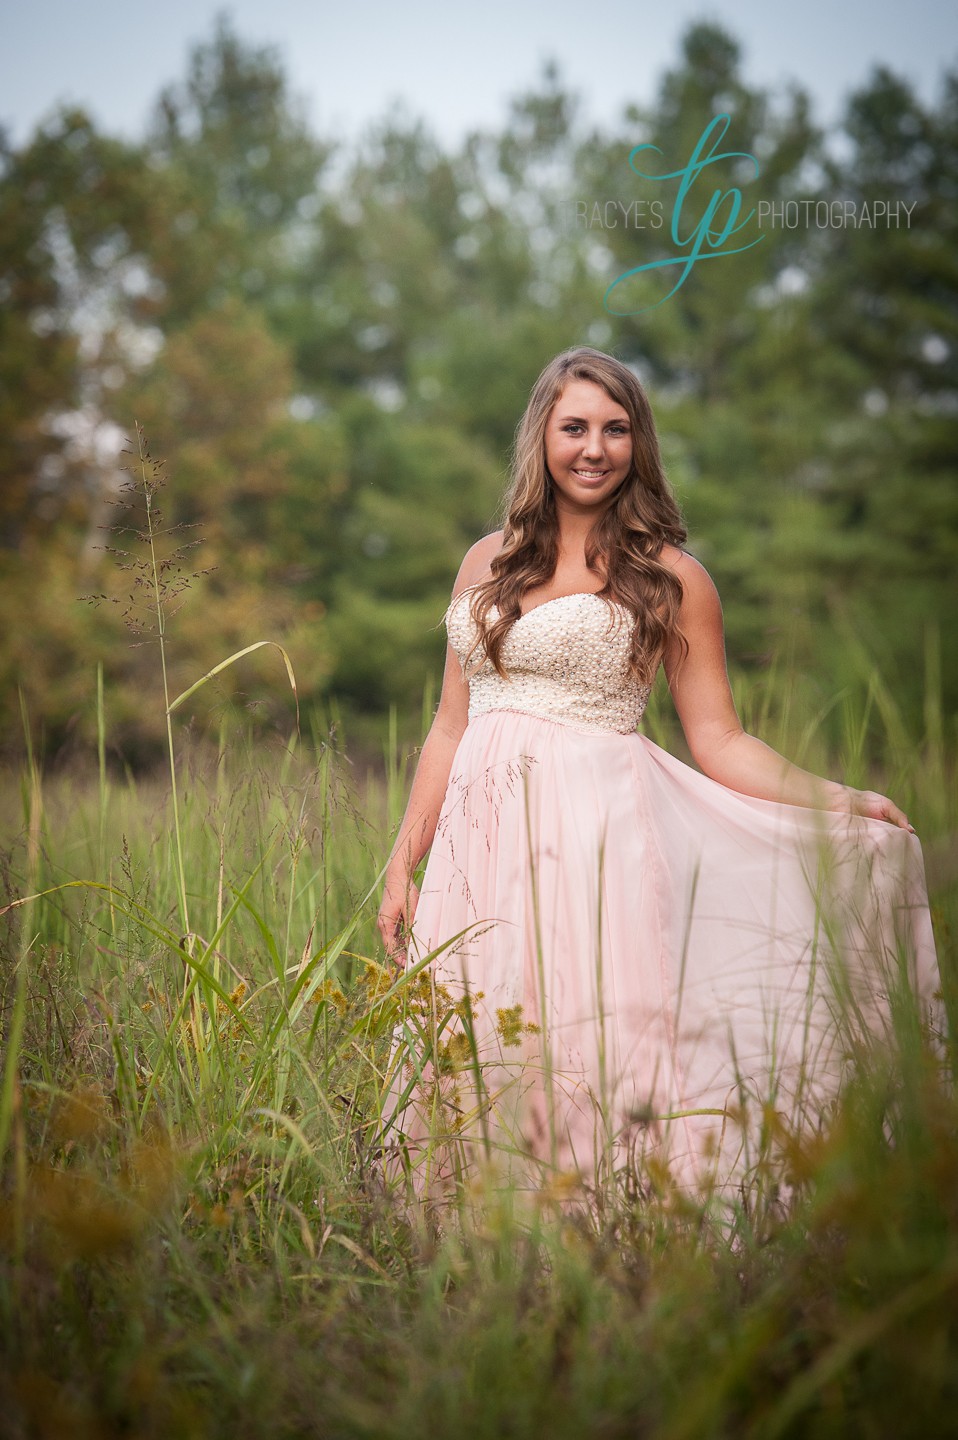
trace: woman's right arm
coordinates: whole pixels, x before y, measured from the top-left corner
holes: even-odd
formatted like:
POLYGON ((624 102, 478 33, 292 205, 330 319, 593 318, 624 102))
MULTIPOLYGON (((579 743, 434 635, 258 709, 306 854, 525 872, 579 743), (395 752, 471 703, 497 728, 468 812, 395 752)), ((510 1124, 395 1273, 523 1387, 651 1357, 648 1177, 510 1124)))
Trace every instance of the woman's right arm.
MULTIPOLYGON (((420 754, 406 810, 385 871, 384 892, 377 922, 388 957, 401 963, 406 943, 405 936, 412 924, 419 893, 413 881, 415 869, 432 844, 452 766, 453 759, 468 720, 468 683, 463 676, 458 658, 450 645, 447 649, 442 689, 437 711, 420 754)), ((502 547, 499 532, 476 543, 465 556, 452 591, 453 598, 487 574, 492 556, 502 547)))
POLYGON ((383 896, 378 918, 378 925, 388 957, 400 962, 405 949, 405 934, 412 924, 418 899, 418 890, 413 881, 414 872, 433 840, 454 756, 467 722, 468 686, 461 676, 459 662, 450 645, 447 650, 441 701, 421 750, 408 802, 386 870, 383 896))

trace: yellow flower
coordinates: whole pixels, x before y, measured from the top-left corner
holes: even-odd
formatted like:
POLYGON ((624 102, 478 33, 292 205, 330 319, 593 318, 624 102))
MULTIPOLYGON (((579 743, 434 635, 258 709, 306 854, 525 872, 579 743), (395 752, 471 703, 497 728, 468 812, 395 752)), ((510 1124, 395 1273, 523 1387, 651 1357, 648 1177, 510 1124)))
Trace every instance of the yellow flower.
POLYGON ((349 1005, 348 999, 339 986, 327 978, 314 992, 311 998, 311 1003, 316 1004, 326 1003, 331 1004, 340 1015, 345 1014, 349 1005))
POLYGON ((530 1022, 523 1022, 521 1005, 497 1009, 497 1032, 500 1036, 504 1045, 513 1046, 521 1045, 523 1035, 533 1035, 539 1033, 539 1026, 530 1022))
POLYGON ((467 1035, 460 1032, 452 1035, 439 1047, 437 1068, 441 1074, 450 1074, 469 1064, 472 1058, 471 1046, 467 1035))

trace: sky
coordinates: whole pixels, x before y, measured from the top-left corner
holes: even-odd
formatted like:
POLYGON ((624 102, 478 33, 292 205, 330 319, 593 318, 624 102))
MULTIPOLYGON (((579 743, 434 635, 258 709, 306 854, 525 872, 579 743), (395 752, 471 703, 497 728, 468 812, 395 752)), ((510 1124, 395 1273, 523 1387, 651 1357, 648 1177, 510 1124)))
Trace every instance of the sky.
POLYGON ((328 139, 354 139, 398 100, 408 113, 422 117, 442 144, 455 145, 470 129, 502 124, 510 98, 535 85, 547 60, 557 62, 561 82, 581 98, 580 118, 599 124, 612 122, 627 103, 650 103, 663 70, 676 61, 681 33, 695 19, 718 21, 741 43, 744 81, 776 91, 794 78, 811 94, 815 119, 830 129, 840 114, 842 99, 881 62, 912 83, 926 104, 938 98, 943 68, 958 69, 958 12, 942 0, 808 0, 796 6, 775 5, 766 0, 559 0, 488 0, 468 8, 445 0, 352 0, 162 0, 0 0, 0 122, 18 145, 60 101, 81 104, 107 132, 135 139, 141 134, 159 89, 183 76, 189 47, 211 36, 217 13, 227 12, 241 38, 277 47, 295 93, 303 98, 315 130, 328 139))

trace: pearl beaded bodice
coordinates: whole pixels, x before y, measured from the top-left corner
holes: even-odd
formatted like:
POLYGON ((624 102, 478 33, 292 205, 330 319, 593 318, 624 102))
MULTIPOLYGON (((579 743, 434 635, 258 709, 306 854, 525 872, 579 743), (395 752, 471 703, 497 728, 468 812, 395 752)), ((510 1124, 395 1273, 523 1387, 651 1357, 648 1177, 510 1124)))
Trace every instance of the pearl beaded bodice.
POLYGON ((477 636, 477 626, 470 612, 471 586, 452 601, 444 617, 449 640, 470 683, 469 720, 490 711, 504 709, 536 715, 582 730, 628 734, 634 731, 645 709, 651 687, 635 681, 628 669, 633 620, 627 607, 586 592, 558 597, 531 608, 510 627, 500 655, 508 678, 500 677, 479 647, 465 664, 477 636))

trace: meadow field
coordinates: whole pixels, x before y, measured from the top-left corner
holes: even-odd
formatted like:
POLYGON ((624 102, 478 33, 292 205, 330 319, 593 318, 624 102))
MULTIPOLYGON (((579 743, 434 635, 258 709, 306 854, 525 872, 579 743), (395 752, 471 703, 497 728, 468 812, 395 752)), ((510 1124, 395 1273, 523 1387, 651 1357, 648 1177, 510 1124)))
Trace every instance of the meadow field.
MULTIPOLYGON (((641 1436, 948 1435, 958 1394, 958 1119, 952 1031, 923 1032, 915 1005, 896 1010, 894 1045, 858 1052, 839 1106, 802 1134, 768 1116, 764 1145, 733 1195, 681 1191, 654 1155, 616 1172, 586 1207, 563 1204, 563 1176, 549 1177, 532 1200, 466 1171, 453 1206, 431 1212, 382 1173, 379 1130, 392 1034, 417 982, 386 968, 374 928, 379 876, 404 802, 415 749, 385 725, 378 754, 351 741, 336 716, 307 718, 293 739, 250 739, 235 716, 202 743, 170 731, 172 770, 137 776, 111 768, 102 698, 91 681, 100 752, 45 771, 32 754, 2 777, 3 930, 2 1255, 3 1433, 13 1436, 641 1436)), ((946 1005, 953 1013, 957 892, 955 745, 942 720, 930 663, 924 734, 908 736, 876 674, 848 712, 839 753, 825 753, 804 677, 784 665, 737 689, 747 721, 798 759, 847 774, 861 764, 863 726, 877 727, 888 770, 873 777, 905 805, 923 839, 946 1005)), ((652 739, 678 747, 665 696, 657 692, 646 723, 652 739)))
MULTIPOLYGON (((65 102, 20 143, 0 136, 2 365, 0 403, 0 1438, 14 1440, 319 1440, 526 1440, 949 1436, 958 1430, 958 1107, 955 1039, 958 912, 958 486, 955 482, 958 74, 952 64, 933 103, 883 66, 860 80, 835 121, 819 125, 803 91, 753 85, 738 40, 715 21, 692 21, 653 90, 598 131, 554 70, 511 99, 499 125, 448 144, 399 109, 351 139, 311 126, 275 49, 244 39, 222 15, 135 139, 112 136, 90 113, 65 102), (807 769, 894 797, 922 837, 942 979, 936 1022, 899 996, 888 1041, 852 1048, 841 1100, 798 1130, 770 1103, 737 1188, 681 1189, 654 1148, 608 1168, 583 1201, 562 1172, 527 1193, 467 1166, 448 1205, 429 1208, 383 1162, 384 1116, 399 1054, 405 1086, 426 1066, 483 1065, 451 1040, 469 1022, 443 999, 429 1012, 428 964, 399 978, 385 963, 375 925, 379 884, 435 698, 450 585, 465 549, 495 525, 517 419, 548 357, 585 340, 624 359, 646 385, 692 547, 721 592, 736 698, 746 728, 807 769), (831 203, 905 194, 918 209, 908 228, 771 228, 664 296, 655 277, 673 275, 675 227, 595 230, 568 223, 580 200, 636 203, 635 148, 657 149, 673 179, 731 104, 735 122, 719 180, 739 202, 742 159, 762 157, 757 199, 831 203), (627 274, 639 277, 629 303, 605 303, 627 274)), ((689 760, 666 690, 657 686, 642 725, 650 739, 689 760)), ((683 212, 683 229, 713 216, 704 185, 683 212)))

